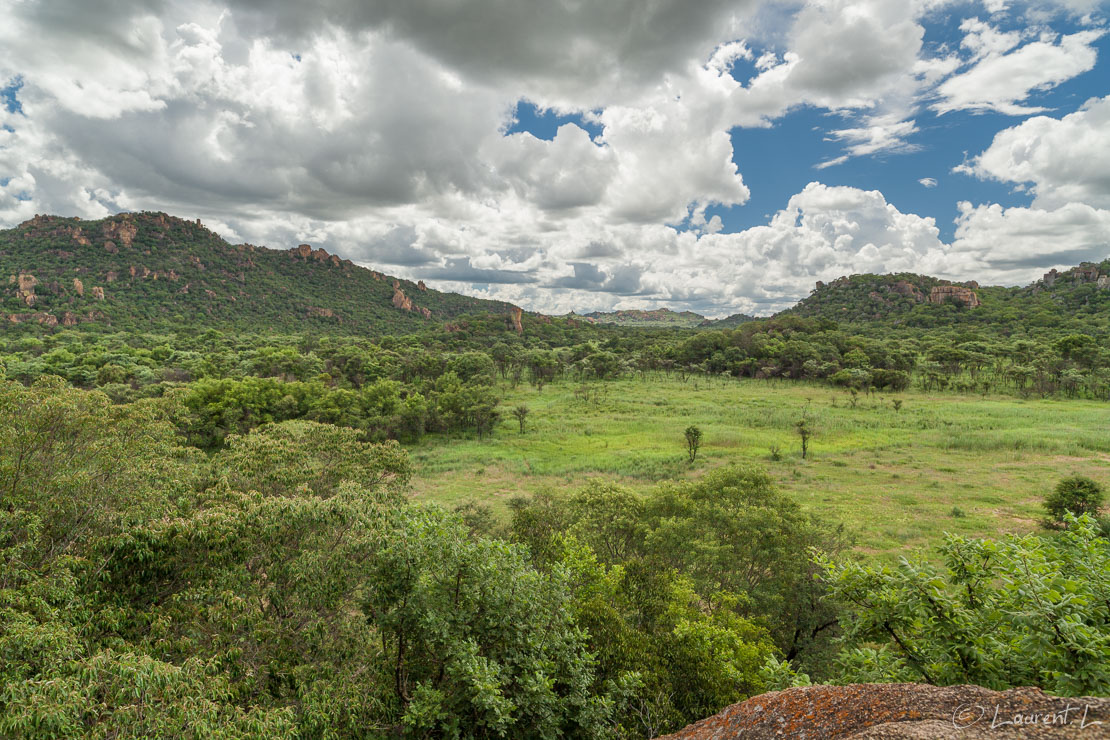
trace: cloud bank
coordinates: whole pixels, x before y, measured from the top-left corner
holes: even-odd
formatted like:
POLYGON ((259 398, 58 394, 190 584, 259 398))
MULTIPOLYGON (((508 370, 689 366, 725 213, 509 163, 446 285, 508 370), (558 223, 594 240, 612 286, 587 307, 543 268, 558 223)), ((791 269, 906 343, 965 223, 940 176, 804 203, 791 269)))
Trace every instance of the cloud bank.
MULTIPOLYGON (((230 239, 283 247, 306 240, 385 271, 547 312, 668 305, 716 315, 779 310, 807 294, 814 281, 859 272, 917 271, 959 278, 1021 282, 1041 271, 1110 251, 1110 97, 1097 97, 1067 115, 1030 102, 1033 96, 1093 70, 1104 29, 1096 2, 986 3, 959 24, 959 44, 927 44, 925 26, 956 4, 945 0, 808 0, 794 4, 720 1, 528 3, 481 0, 463 5, 417 0, 295 2, 147 0, 0 0, 0 87, 0 225, 10 226, 44 211, 93 218, 124 210, 153 209, 201 219, 230 239), (960 203, 954 239, 945 244, 933 218, 900 211, 879 191, 835 184, 837 164, 920 150, 921 117, 985 111, 1017 117, 952 174, 1024 188, 1033 199, 1028 207, 960 203), (838 157, 804 164, 812 176, 762 225, 729 232, 716 210, 744 207, 751 195, 731 133, 775 126, 801 109, 836 117, 824 136, 842 147, 838 157), (511 129, 521 100, 571 117, 549 140, 511 129), (1067 17, 1085 28, 1064 35, 1051 30, 1052 19, 1067 17)), ((908 181, 933 190, 938 180, 914 175, 908 181)))

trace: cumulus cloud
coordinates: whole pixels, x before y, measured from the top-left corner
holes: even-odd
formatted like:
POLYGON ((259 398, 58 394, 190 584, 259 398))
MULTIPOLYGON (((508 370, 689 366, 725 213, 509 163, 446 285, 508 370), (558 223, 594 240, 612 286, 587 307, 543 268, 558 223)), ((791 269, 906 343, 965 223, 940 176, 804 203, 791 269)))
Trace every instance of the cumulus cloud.
POLYGON ((20 112, 0 106, 0 223, 10 226, 39 211, 99 217, 122 209, 155 209, 202 219, 231 238, 282 247, 306 241, 390 272, 547 311, 679 304, 716 315, 741 311, 768 313, 804 296, 815 281, 868 270, 1017 275, 989 245, 989 229, 1007 236, 1043 217, 1084 245, 1104 226, 1107 123, 1104 99, 1062 119, 1033 118, 1003 133, 965 168, 975 176, 1029 184, 1037 200, 1029 212, 975 207, 961 213, 956 242, 943 244, 934 220, 898 210, 880 192, 811 182, 763 225, 729 234, 715 208, 747 204, 751 194, 729 136, 736 127, 768 127, 800 107, 829 113, 826 136, 844 147, 839 160, 914 150, 919 107, 932 101, 949 109, 1025 109, 1029 93, 1090 68, 1097 28, 1061 37, 1016 35, 977 21, 967 24, 961 53, 926 48, 922 15, 946 4, 943 0, 807 0, 789 6, 719 0, 690 4, 679 0, 542 3, 326 0, 321 3, 158 0, 0 0, 0 86, 21 77, 20 112), (556 111, 587 116, 599 135, 568 122, 549 140, 505 131, 521 99, 556 111))
POLYGON ((1103 208, 1110 208, 1110 122, 1110 96, 1088 100, 1077 112, 1058 118, 1036 116, 998 133, 988 149, 958 168, 959 172, 983 178, 1022 184, 1029 183, 1035 196, 1034 205, 1040 208, 1054 208, 1073 203, 1081 203, 1103 208))
POLYGON ((969 19, 960 26, 966 33, 962 44, 972 52, 972 64, 967 70, 948 78, 936 90, 939 100, 931 107, 941 114, 958 110, 993 111, 1013 115, 1040 112, 1043 108, 1025 105, 1024 101, 1034 92, 1050 88, 1093 68, 1097 59, 1097 52, 1093 45, 1105 32, 1101 30, 1087 30, 1060 37, 1046 32, 1036 39, 1020 46, 1022 34, 1018 32, 1004 33, 977 19, 969 19))
POLYGON ((973 206, 962 201, 955 240, 950 255, 949 270, 961 274, 984 274, 992 281, 1004 284, 1019 284, 1032 281, 1047 269, 1071 267, 1082 261, 1099 261, 1106 258, 1108 241, 1110 237, 1110 211, 1079 203, 1070 203, 1051 210, 1021 207, 1005 208, 997 204, 973 206))
POLYGON ((931 177, 924 177, 926 178, 921 178, 917 181, 924 187, 929 188, 933 188, 937 187, 938 183, 936 179, 931 177))

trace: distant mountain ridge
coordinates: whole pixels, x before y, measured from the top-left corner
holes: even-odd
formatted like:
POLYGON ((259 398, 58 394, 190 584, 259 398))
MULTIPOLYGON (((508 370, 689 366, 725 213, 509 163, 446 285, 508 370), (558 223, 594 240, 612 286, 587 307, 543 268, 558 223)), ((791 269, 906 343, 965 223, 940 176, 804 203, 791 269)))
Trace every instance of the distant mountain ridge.
MULTIPOLYGON (((470 314, 493 314, 509 331, 522 332, 523 310, 508 303, 437 291, 417 282, 392 277, 303 243, 287 250, 244 244, 232 245, 197 221, 189 221, 158 212, 140 212, 92 220, 39 215, 11 229, 0 231, 0 285, 7 274, 7 287, 0 292, 0 326, 34 323, 45 327, 90 325, 128 329, 228 328, 298 332, 407 334, 470 314)), ((1061 271, 1051 270, 1033 284, 1018 288, 982 286, 975 282, 956 283, 913 273, 852 275, 817 284, 809 296, 776 315, 820 318, 855 327, 934 327, 951 323, 1056 325, 1065 320, 1082 327, 1085 317, 1110 319, 1110 259, 1061 271)), ((686 329, 727 329, 758 319, 740 313, 715 321, 694 312, 663 309, 568 314, 568 318, 591 324, 686 329)))
POLYGON ((928 326, 959 316, 982 323, 1030 320, 1044 321, 1051 317, 1072 318, 1097 314, 1104 317, 1110 314, 1110 258, 1099 263, 1086 262, 1076 267, 1060 272, 1054 269, 1032 284, 1022 287, 983 286, 974 281, 958 283, 923 275, 905 273, 881 275, 863 274, 842 277, 829 283, 818 282, 810 295, 779 314, 831 320, 846 324, 898 324, 928 326))
POLYGON ((220 325, 288 331, 409 332, 436 321, 441 323, 463 314, 482 313, 504 314, 507 327, 520 329, 521 310, 510 304, 441 292, 363 267, 306 244, 283 250, 246 244, 232 245, 197 221, 188 221, 158 212, 125 213, 95 221, 41 215, 0 233, 0 280, 7 274, 8 289, 0 296, 0 321, 10 324, 34 322, 48 326, 92 323, 139 329, 220 325))
POLYGON ((610 312, 592 312, 584 314, 571 314, 572 317, 592 323, 607 324, 613 324, 625 326, 652 326, 685 327, 690 328, 698 326, 707 321, 706 317, 691 311, 676 312, 666 308, 648 310, 632 309, 619 310, 610 312))

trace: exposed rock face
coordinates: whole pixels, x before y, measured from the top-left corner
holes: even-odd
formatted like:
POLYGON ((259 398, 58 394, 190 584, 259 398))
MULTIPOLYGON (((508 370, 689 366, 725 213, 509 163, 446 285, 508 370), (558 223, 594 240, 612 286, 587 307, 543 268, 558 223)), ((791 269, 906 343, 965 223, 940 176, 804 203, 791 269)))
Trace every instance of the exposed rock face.
POLYGON ((1099 270, 1098 266, 1090 263, 1083 263, 1078 267, 1073 269, 1073 274, 1075 279, 1081 282, 1093 282, 1097 280, 1099 276, 1099 270))
POLYGON ((16 278, 15 282, 17 283, 16 295, 23 303, 29 307, 34 306, 36 298, 35 291, 35 287, 38 283, 37 277, 29 274, 20 273, 16 278))
POLYGON ((814 686, 767 693, 727 708, 720 713, 666 737, 672 740, 769 740, 773 738, 795 738, 799 740, 831 740, 839 737, 855 740, 952 740, 1042 738, 1110 738, 1110 699, 1088 697, 1067 699, 1050 696, 1033 687, 997 692, 975 686, 936 687, 918 684, 860 684, 844 686, 814 686))
POLYGON ((301 244, 296 247, 289 250, 290 257, 294 259, 310 260, 323 264, 329 264, 336 267, 342 266, 344 262, 336 255, 332 255, 322 248, 313 249, 309 244, 301 244))
POLYGON ((421 291, 425 291, 427 290, 427 286, 425 284, 423 280, 419 280, 417 284, 417 288, 421 291))
POLYGON ((109 222, 105 224, 103 232, 105 239, 113 242, 117 242, 126 248, 130 248, 138 231, 138 227, 126 215, 119 220, 109 222))
POLYGON ((393 288, 392 305, 396 308, 410 312, 415 312, 420 314, 426 319, 430 319, 432 315, 428 308, 415 305, 411 299, 406 295, 400 286, 400 282, 396 280, 393 283, 393 288))
POLYGON ((913 299, 918 302, 923 302, 926 298, 917 287, 910 283, 905 281, 898 281, 891 286, 892 291, 899 294, 913 299))
POLYGON ((952 300, 971 308, 979 306, 980 302, 976 293, 971 289, 963 286, 947 285, 940 285, 932 288, 928 298, 928 302, 934 304, 942 304, 950 300, 952 300))
POLYGON ((105 300, 105 292, 103 287, 99 286, 94 286, 92 289, 92 296, 94 299, 102 301, 105 300))
POLYGON ((394 293, 392 297, 392 305, 396 308, 411 312, 413 309, 413 304, 410 298, 408 298, 400 287, 400 283, 394 280, 393 287, 394 293))
POLYGON ((522 309, 513 305, 511 308, 511 318, 514 329, 518 334, 523 334, 522 319, 522 309))
POLYGON ((58 325, 58 319, 54 315, 43 312, 32 313, 10 314, 7 318, 10 323, 18 324, 28 322, 36 322, 41 325, 49 327, 54 327, 58 325))
POLYGON ((1097 287, 1100 289, 1110 289, 1110 275, 1103 275, 1098 278, 1097 283, 1097 287))
POLYGON ((77 315, 71 312, 67 311, 63 313, 62 325, 68 327, 77 325, 78 321, 77 315))
POLYGON ((1047 273, 1043 276, 1043 282, 1046 287, 1052 287, 1055 283, 1059 276, 1058 271, 1054 268, 1047 273))
POLYGON ((77 278, 73 278, 73 290, 77 293, 79 297, 84 297, 84 287, 82 281, 77 278))
POLYGON ((115 243, 109 240, 105 242, 104 246, 104 250, 110 254, 117 254, 119 250, 115 243))

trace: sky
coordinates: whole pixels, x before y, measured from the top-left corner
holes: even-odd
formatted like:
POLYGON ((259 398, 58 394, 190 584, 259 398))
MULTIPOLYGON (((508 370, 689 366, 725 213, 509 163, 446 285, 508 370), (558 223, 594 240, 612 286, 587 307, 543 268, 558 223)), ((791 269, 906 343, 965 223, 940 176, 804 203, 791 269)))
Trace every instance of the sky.
POLYGON ((808 295, 816 282, 861 272, 914 272, 987 284, 1025 285, 1049 269, 1110 257, 1110 0, 408 0, 222 0, 0 0, 0 227, 9 228, 39 213, 98 218, 124 211, 154 210, 201 221, 230 240, 284 249, 305 242, 390 274, 547 313, 665 307, 713 316, 774 313, 808 295))

